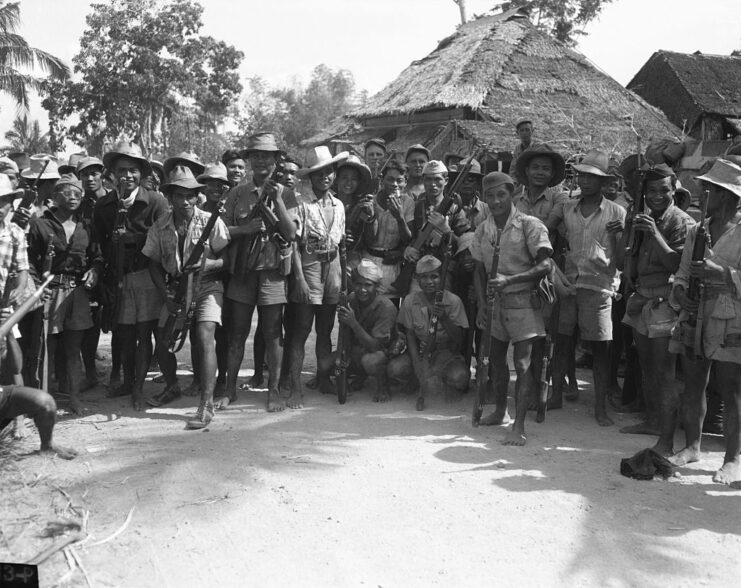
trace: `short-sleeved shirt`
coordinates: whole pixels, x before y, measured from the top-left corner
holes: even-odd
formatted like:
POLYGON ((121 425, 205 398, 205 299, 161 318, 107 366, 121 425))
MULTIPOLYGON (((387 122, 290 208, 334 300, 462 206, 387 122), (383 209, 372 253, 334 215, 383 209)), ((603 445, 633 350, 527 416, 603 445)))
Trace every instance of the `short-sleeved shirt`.
POLYGON ((345 209, 342 201, 335 197, 330 190, 321 201, 315 197, 308 201, 303 201, 298 206, 298 216, 300 224, 299 242, 303 250, 309 243, 311 249, 325 250, 330 249, 336 249, 345 234, 345 209), (322 210, 331 207, 333 213, 328 223, 322 210))
MULTIPOLYGON (((355 298, 355 294, 351 294, 349 302, 361 327, 372 337, 377 340, 381 341, 384 345, 389 343, 395 326, 398 311, 392 302, 386 297, 378 294, 369 306, 362 307, 355 298)), ((353 341, 356 345, 360 343, 354 336, 353 341)))
MULTIPOLYGON (((636 256, 637 282, 641 287, 650 288, 666 285, 673 272, 667 269, 661 262, 662 251, 654 239, 642 238, 636 256)), ((673 204, 669 205, 656 222, 657 228, 670 248, 681 255, 689 229, 696 224, 694 220, 686 213, 673 204)))
MULTIPOLYGON (((500 254, 497 275, 512 276, 528 271, 534 266, 538 251, 544 249, 551 253, 553 252, 546 227, 540 220, 532 216, 525 215, 513 206, 509 217, 502 231, 500 239, 500 254)), ((498 230, 493 215, 476 229, 474 239, 471 246, 471 254, 474 259, 483 263, 488 274, 491 270, 498 230)), ((519 291, 528 288, 526 283, 509 284, 503 291, 519 291)))
MULTIPOLYGON (((249 271, 259 271, 275 269, 280 266, 283 256, 278 245, 272 235, 268 235, 266 239, 260 239, 256 246, 261 249, 252 257, 251 251, 255 238, 240 237, 231 241, 226 261, 227 269, 231 275, 243 275, 249 271)), ((224 206, 225 211, 222 216, 224 223, 227 227, 241 226, 247 223, 252 210, 260 198, 260 189, 253 182, 239 184, 229 190, 224 206)), ((289 216, 299 226, 297 213, 298 207, 295 192, 278 184, 278 188, 289 216)))
MULTIPOLYGON (((413 331, 420 342, 427 341, 430 312, 425 295, 422 291, 416 291, 404 298, 397 317, 397 323, 402 326, 408 331, 413 331)), ((468 322, 464 306, 459 297, 445 289, 443 296, 443 303, 444 311, 453 324, 463 329, 468 329, 468 322)), ((445 329, 439 324, 435 342, 438 349, 450 347, 451 342, 445 329)))
POLYGON ((0 224, 0 295, 5 292, 8 276, 11 272, 16 273, 30 270, 27 251, 27 243, 24 231, 17 225, 11 222, 8 215, 0 224))
POLYGON ((568 194, 559 186, 547 187, 533 203, 529 196, 529 191, 527 186, 520 186, 513 196, 513 201, 516 207, 522 212, 527 215, 536 217, 548 226, 556 227, 563 218, 564 212, 564 207, 569 201, 568 194))
POLYGON ((616 266, 615 251, 615 239, 609 235, 606 228, 608 223, 615 220, 625 221, 626 211, 619 205, 602 197, 599 207, 588 217, 584 217, 581 210, 582 200, 571 200, 564 206, 564 222, 569 248, 566 259, 566 276, 576 287, 612 293, 619 287, 619 273, 616 266))
MULTIPOLYGON (((381 206, 376 198, 374 205, 377 227, 375 239, 370 242, 370 239, 366 239, 367 246, 374 249, 397 249, 401 244, 401 240, 398 222, 391 212, 388 209, 381 206)), ((400 198, 401 204, 401 214, 404 222, 408 224, 412 222, 414 218, 414 202, 410 196, 406 193, 402 193, 400 198)))
MULTIPOLYGON (((177 277, 182 273, 183 265, 187 261, 201 236, 207 224, 211 214, 196 208, 192 218, 188 225, 183 247, 183 251, 181 256, 177 230, 174 223, 172 212, 158 221, 148 235, 142 253, 152 260, 161 264, 164 269, 170 276, 177 277)), ((226 226, 219 217, 216 222, 205 246, 204 253, 207 259, 216 259, 218 254, 229 244, 229 234, 226 226)), ((215 276, 204 275, 203 279, 212 282, 215 276)))
MULTIPOLYGON (((456 203, 458 208, 457 212, 455 214, 455 219, 461 218, 467 218, 472 229, 476 229, 480 225, 490 216, 490 210, 485 201, 475 196, 473 200, 470 204, 465 204, 460 200, 456 203)), ((454 220, 452 225, 456 225, 454 220)))

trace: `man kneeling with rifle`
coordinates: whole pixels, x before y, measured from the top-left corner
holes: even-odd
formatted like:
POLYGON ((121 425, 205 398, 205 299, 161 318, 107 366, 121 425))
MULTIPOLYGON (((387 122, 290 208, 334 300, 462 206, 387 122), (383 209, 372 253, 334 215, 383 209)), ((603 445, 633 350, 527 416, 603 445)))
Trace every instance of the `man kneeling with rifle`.
POLYGON ((166 300, 158 325, 158 355, 160 368, 165 376, 166 386, 162 393, 147 402, 152 406, 160 406, 177 398, 180 394, 176 373, 176 361, 174 353, 183 345, 179 340, 186 336, 192 319, 194 325, 192 343, 196 345, 199 362, 201 400, 196 416, 187 422, 187 428, 199 429, 208 425, 214 414, 213 393, 216 375, 215 330, 221 319, 223 296, 223 284, 217 277, 224 264, 216 255, 228 245, 229 236, 226 226, 216 213, 210 214, 197 208, 199 190, 205 186, 198 183, 189 168, 179 165, 170 174, 170 182, 161 186, 161 190, 168 198, 172 207, 171 212, 157 222, 149 233, 142 253, 150 259, 150 271, 154 284, 166 300), (167 276, 177 281, 174 289, 168 290, 166 280, 167 276))
MULTIPOLYGON (((510 340, 514 345, 514 363, 517 376, 516 387, 516 415, 514 425, 503 442, 508 445, 524 445, 526 440, 524 428, 528 394, 534 384, 530 366, 533 343, 546 334, 537 287, 538 281, 551 270, 550 257, 553 251, 546 226, 537 218, 523 214, 513 204, 514 182, 510 176, 494 171, 483 178, 484 197, 491 214, 476 230, 470 252, 477 262, 475 281, 478 300, 477 328, 484 329, 487 322, 487 312, 491 312, 491 331, 481 337, 491 336, 489 362, 496 377, 491 379, 501 384, 496 387, 496 411, 480 422, 485 425, 499 425, 504 421, 507 409, 507 386, 509 379, 507 356, 510 340), (490 293, 494 296, 493 308, 487 297, 490 293)), ((485 374, 477 374, 477 378, 482 378, 485 374)))
MULTIPOLYGON (((373 400, 377 402, 385 402, 389 400, 386 372, 388 360, 385 350, 391 340, 397 315, 397 310, 393 303, 385 296, 378 294, 383 278, 382 270, 370 259, 362 259, 357 267, 352 273, 352 292, 349 297, 347 306, 338 305, 337 311, 340 328, 346 328, 350 336, 343 339, 344 354, 349 360, 349 365, 337 366, 340 370, 374 377, 376 384, 373 400)), ((319 371, 327 375, 336 366, 337 353, 343 353, 342 348, 320 359, 319 371)), ((345 377, 345 373, 337 373, 337 377, 345 377)))

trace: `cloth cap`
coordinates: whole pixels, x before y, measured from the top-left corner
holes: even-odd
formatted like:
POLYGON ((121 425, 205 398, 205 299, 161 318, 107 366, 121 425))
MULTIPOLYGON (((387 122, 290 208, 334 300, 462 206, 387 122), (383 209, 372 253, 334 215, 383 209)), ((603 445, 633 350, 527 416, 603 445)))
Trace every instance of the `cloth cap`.
POLYGON ((229 182, 225 165, 219 161, 218 163, 207 166, 202 174, 198 175, 196 178, 198 182, 204 183, 210 180, 217 180, 228 184, 229 182))
POLYGON ((655 165, 646 170, 644 177, 644 183, 651 181, 661 180, 661 179, 669 177, 677 177, 673 169, 665 163, 660 163, 662 164, 655 165))
POLYGON ((169 181, 170 174, 176 166, 185 166, 190 168, 194 176, 203 173, 205 169, 205 166, 198 155, 192 152, 181 152, 175 156, 166 159, 163 166, 164 174, 164 178, 169 181))
POLYGON ((182 187, 191 190, 198 190, 204 187, 204 185, 199 183, 194 176, 192 170, 188 167, 184 165, 178 165, 172 169, 169 175, 169 182, 161 186, 160 189, 164 194, 169 194, 175 187, 182 187))
POLYGON ((442 264, 440 260, 435 257, 431 255, 425 255, 418 261, 416 265, 415 270, 418 275, 430 272, 435 270, 439 268, 442 264))
POLYGON ((472 230, 468 232, 464 233, 458 237, 457 249, 456 256, 466 250, 470 250, 472 245, 474 241, 475 234, 472 230))
POLYGON ((531 119, 527 117, 523 117, 517 120, 515 126, 518 130, 520 126, 527 123, 533 124, 531 119))
POLYGON ((717 159, 709 171, 702 175, 695 178, 697 180, 704 181, 721 187, 733 193, 739 198, 741 198, 741 167, 723 159, 717 159))
POLYGON ((514 181, 511 176, 501 172, 492 172, 483 177, 482 183, 484 190, 489 187, 493 187, 504 184, 507 184, 514 188, 514 181))
POLYGON ((141 148, 138 144, 128 141, 121 141, 114 146, 112 150, 104 154, 103 159, 103 163, 108 170, 113 171, 117 160, 122 157, 128 157, 138 162, 143 177, 149 176, 152 172, 151 163, 143 156, 141 148))
POLYGON ((527 149, 517 158, 515 166, 515 172, 521 183, 526 184, 527 182, 526 170, 532 160, 537 157, 547 157, 551 159, 553 166, 553 176, 547 186, 551 187, 555 186, 562 182, 565 176, 566 165, 565 160, 561 154, 555 151, 547 144, 543 143, 532 145, 527 149))
POLYGON ((5 156, 0 157, 0 173, 11 172, 16 174, 20 173, 18 167, 15 161, 5 156))
POLYGON ((367 149, 369 145, 376 145, 380 147, 385 151, 387 150, 386 142, 384 139, 376 137, 377 138, 372 138, 366 141, 364 145, 364 150, 368 150, 367 149))
POLYGON ((612 177, 609 171, 610 163, 609 157, 607 153, 599 150, 593 149, 588 152, 579 164, 574 165, 574 169, 579 173, 593 175, 603 177, 612 177))
POLYGON ((10 179, 7 175, 0 173, 0 198, 10 197, 14 198, 19 195, 24 193, 24 190, 22 188, 14 189, 10 179))
POLYGON ((308 153, 306 159, 306 167, 299 169, 295 175, 299 178, 306 177, 312 173, 326 167, 331 166, 338 162, 347 160, 350 152, 344 151, 333 157, 327 146, 318 146, 311 149, 308 153))
POLYGON ((426 163, 423 169, 423 175, 447 174, 448 170, 442 162, 438 160, 431 160, 426 163))
POLYGON ((381 283, 383 275, 381 270, 376 263, 369 259, 362 259, 356 269, 358 275, 375 283, 381 283))
POLYGON ((83 170, 90 167, 97 166, 103 170, 104 166, 102 161, 96 157, 89 156, 85 157, 78 161, 76 168, 76 173, 79 174, 83 170))
POLYGON ((67 164, 59 165, 58 170, 61 175, 65 175, 71 173, 76 173, 77 167, 80 161, 87 157, 87 152, 78 152, 70 155, 69 159, 67 164))
POLYGON ((67 186, 71 186, 77 188, 81 193, 83 190, 83 186, 81 181, 77 177, 77 176, 71 173, 62 174, 61 178, 57 181, 54 187, 54 192, 60 191, 63 187, 67 186))
POLYGON ((411 153, 418 152, 423 153, 427 157, 428 161, 431 159, 431 154, 429 150, 425 146, 421 144, 414 144, 407 149, 405 155, 405 161, 409 157, 411 153))
POLYGON ((29 159, 29 167, 21 172, 21 177, 34 180, 38 177, 42 180, 53 179, 58 180, 60 177, 56 160, 48 154, 34 154, 29 159), (43 173, 39 176, 47 161, 49 162, 43 173))
POLYGON ((247 140, 247 147, 239 152, 243 157, 247 158, 251 152, 258 151, 273 152, 278 153, 282 151, 278 146, 275 136, 272 133, 262 132, 251 135, 247 140))

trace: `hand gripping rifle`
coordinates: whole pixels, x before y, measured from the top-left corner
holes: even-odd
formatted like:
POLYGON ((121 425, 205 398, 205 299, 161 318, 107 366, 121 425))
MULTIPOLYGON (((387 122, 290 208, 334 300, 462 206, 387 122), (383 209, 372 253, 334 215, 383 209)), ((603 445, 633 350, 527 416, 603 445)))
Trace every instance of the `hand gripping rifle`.
POLYGON ((18 206, 18 207, 11 220, 20 227, 25 229, 28 223, 28 219, 23 215, 19 215, 19 210, 29 210, 31 206, 35 203, 38 197, 37 186, 50 161, 47 158, 41 170, 31 185, 24 190, 24 194, 18 206))
MULTIPOLYGON (((427 337, 420 346, 420 357, 431 361, 435 351, 437 335, 439 324, 439 316, 433 313, 430 313, 427 332, 427 337)), ((449 264, 451 256, 450 233, 443 237, 444 256, 440 271, 440 287, 435 293, 434 306, 443 305, 445 287, 449 264)))
MULTIPOLYGON (((486 402, 489 382, 489 373, 490 361, 489 357, 491 349, 491 329, 493 321, 494 309, 494 298, 488 302, 485 328, 481 338, 481 344, 478 356, 476 377, 477 381, 477 396, 474 402, 472 417, 472 423, 473 427, 478 427, 483 413, 483 408, 486 402)), ((497 277, 500 254, 500 248, 501 230, 498 229, 494 246, 491 269, 488 279, 492 279, 497 277)))
MULTIPOLYGON (((454 181, 446 192, 444 198, 435 210, 443 216, 448 216, 454 203, 457 190, 469 174, 471 169, 473 160, 478 159, 485 150, 483 148, 476 151, 473 157, 469 158, 464 165, 454 181)), ((400 274, 392 285, 398 294, 403 297, 407 295, 410 289, 414 273, 415 263, 404 260, 401 265, 400 274)), ((417 237, 412 244, 415 249, 420 250, 428 241, 435 230, 441 230, 433 223, 428 221, 422 228, 417 237)))
MULTIPOLYGON (((703 285, 700 279, 692 277, 689 278, 688 297, 692 300, 700 302, 697 312, 690 315, 689 320, 690 326, 694 327, 694 343, 693 347, 695 357, 701 358, 704 357, 702 341, 703 317, 702 301, 703 289, 703 285)), ((708 240, 707 230, 705 224, 709 199, 709 191, 706 190, 704 200, 702 204, 700 222, 698 223, 692 253, 692 262, 703 261, 705 257, 708 240)))
POLYGON ((0 346, 5 345, 5 342, 12 329, 30 310, 34 308, 43 295, 44 291, 49 285, 54 278, 54 275, 48 274, 31 296, 26 299, 9 317, 0 327, 0 346))
MULTIPOLYGON (((347 370, 350 360, 350 349, 352 341, 351 332, 348 326, 340 323, 338 330, 337 346, 334 370, 335 382, 339 404, 345 404, 347 397, 347 370)), ((348 287, 347 264, 347 253, 345 239, 339 242, 339 253, 341 272, 341 287, 339 298, 338 307, 348 307, 348 287)))
POLYGON ((176 353, 182 349, 191 325, 192 319, 197 303, 198 292, 206 259, 204 252, 207 243, 218 219, 224 210, 222 201, 220 201, 218 209, 211 214, 198 240, 183 267, 185 269, 194 267, 200 263, 200 268, 197 272, 189 271, 183 274, 176 280, 173 299, 176 309, 169 313, 164 327, 162 340, 169 352, 176 353), (194 281, 194 273, 199 274, 194 281))
POLYGON ((560 308, 560 301, 556 300, 552 307, 550 323, 546 332, 541 370, 540 375, 539 390, 537 405, 536 422, 544 422, 547 409, 548 393, 553 370, 554 344, 559 322, 560 308))
POLYGON ((279 219, 271 206, 271 194, 267 187, 270 182, 278 182, 284 173, 285 157, 282 151, 278 157, 274 171, 261 187, 257 202, 252 208, 246 220, 248 222, 257 218, 261 218, 267 230, 245 237, 248 241, 248 268, 255 267, 265 242, 271 239, 281 248, 287 247, 288 243, 278 230, 279 219))

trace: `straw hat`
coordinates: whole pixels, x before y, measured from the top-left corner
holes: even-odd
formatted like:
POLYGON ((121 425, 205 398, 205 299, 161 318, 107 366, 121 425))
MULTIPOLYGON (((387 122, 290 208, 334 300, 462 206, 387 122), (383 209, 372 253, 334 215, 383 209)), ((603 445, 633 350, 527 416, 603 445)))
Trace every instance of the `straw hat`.
POLYGON ((184 165, 178 165, 173 168, 169 175, 169 182, 160 186, 160 190, 166 195, 177 187, 182 187, 191 190, 199 190, 205 186, 197 181, 190 168, 184 165))
POLYGON ((15 161, 6 156, 2 156, 4 157, 0 157, 0 173, 4 173, 9 172, 13 173, 17 175, 19 173, 19 169, 15 161))
POLYGON ((24 193, 24 190, 21 188, 17 189, 13 188, 12 184, 9 177, 4 174, 0 174, 0 198, 10 197, 14 198, 24 193))
POLYGON ((149 176, 152 172, 151 163, 143 156, 141 148, 138 144, 128 141, 121 141, 114 146, 112 150, 104 154, 103 159, 104 166, 109 170, 113 171, 117 160, 124 156, 134 160, 139 164, 142 176, 149 176))
POLYGON ((562 182, 565 176, 566 163, 562 155, 552 149, 549 145, 543 143, 541 144, 533 145, 524 151, 516 160, 516 174, 521 183, 526 183, 527 179, 525 170, 533 159, 537 157, 546 157, 550 158, 553 164, 554 172, 552 179, 547 185, 551 187, 555 186, 562 182))
POLYGON ((42 180, 46 180, 50 179, 57 180, 60 178, 57 163, 52 157, 46 154, 34 154, 29 159, 29 167, 23 170, 20 175, 24 178, 35 180, 37 177, 42 180), (39 175, 44 168, 43 174, 39 175), (44 169, 45 164, 46 168, 44 169))
POLYGON ((574 165, 574 169, 580 173, 604 177, 612 177, 609 171, 610 163, 608 154, 600 150, 592 149, 587 153, 579 164, 574 165))
POLYGON ((342 152, 333 157, 327 146, 319 146, 311 149, 308 153, 305 160, 306 166, 300 169, 296 172, 296 177, 301 178, 306 177, 312 173, 326 167, 331 166, 341 161, 345 161, 349 155, 348 151, 342 152))
POLYGON ((359 188, 358 189, 359 193, 367 193, 371 188, 372 181, 371 172, 368 166, 364 164, 362 160, 355 154, 349 154, 346 159, 337 166, 337 174, 344 167, 350 167, 357 170, 359 174, 360 180, 359 188))
POLYGON ((164 176, 165 181, 169 180, 170 174, 176 166, 186 166, 192 170, 194 176, 203 173, 205 169, 205 166, 198 155, 192 152, 182 152, 174 156, 166 159, 163 166, 164 176))
POLYGON ((741 167, 723 159, 719 159, 713 164, 712 168, 703 175, 695 177, 695 179, 713 184, 721 187, 733 193, 736 197, 741 198, 741 167))

